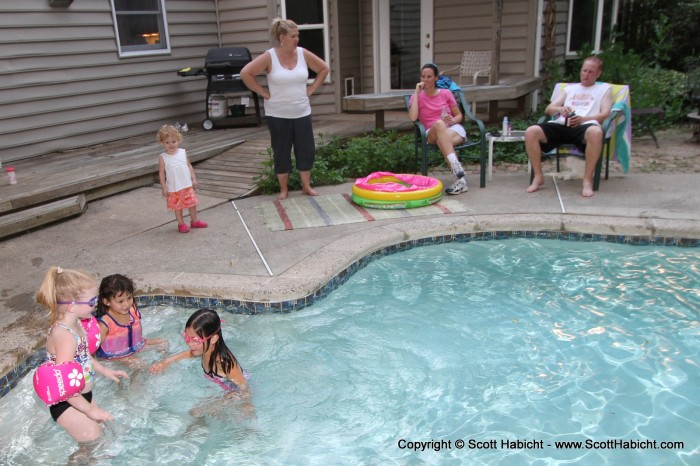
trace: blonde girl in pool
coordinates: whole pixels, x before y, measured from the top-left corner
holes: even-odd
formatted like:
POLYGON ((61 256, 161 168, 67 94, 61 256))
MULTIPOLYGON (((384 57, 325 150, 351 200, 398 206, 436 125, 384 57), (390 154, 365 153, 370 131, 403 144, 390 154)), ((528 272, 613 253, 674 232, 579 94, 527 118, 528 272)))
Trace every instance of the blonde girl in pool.
POLYGON ((80 320, 92 318, 92 312, 98 300, 96 280, 94 276, 82 271, 51 267, 48 271, 35 300, 49 311, 51 325, 48 333, 46 346, 48 362, 57 370, 63 364, 78 364, 81 370, 75 371, 73 379, 84 380, 84 387, 78 393, 50 406, 50 411, 54 421, 66 430, 74 440, 80 443, 92 441, 102 436, 102 422, 113 421, 112 415, 97 405, 92 396, 95 371, 119 383, 121 377, 129 377, 124 371, 108 369, 92 358, 89 349, 96 344, 90 340, 80 320))
POLYGON ((210 309, 202 308, 192 314, 186 323, 185 330, 182 335, 189 349, 171 356, 152 365, 151 372, 158 373, 163 371, 174 362, 191 358, 201 358, 201 365, 205 376, 223 388, 228 397, 236 393, 241 393, 247 391, 247 382, 242 369, 236 358, 224 342, 221 327, 221 321, 217 313, 210 309))

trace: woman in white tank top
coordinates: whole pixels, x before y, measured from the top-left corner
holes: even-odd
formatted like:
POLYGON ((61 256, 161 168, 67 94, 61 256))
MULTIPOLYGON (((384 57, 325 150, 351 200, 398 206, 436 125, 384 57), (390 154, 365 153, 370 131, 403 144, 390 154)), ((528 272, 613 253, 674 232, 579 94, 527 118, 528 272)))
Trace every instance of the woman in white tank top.
POLYGON ((291 170, 291 151, 294 147, 296 167, 300 174, 303 194, 314 196, 319 195, 311 186, 311 170, 315 156, 315 146, 311 121, 311 109, 309 98, 323 83, 330 70, 323 60, 311 52, 298 46, 299 38, 298 26, 293 21, 276 18, 272 23, 270 31, 277 44, 254 59, 241 70, 240 76, 246 86, 251 90, 264 98, 265 115, 270 133, 274 159, 274 167, 280 186, 279 200, 285 199, 288 194, 288 181, 291 170), (263 73, 267 75, 267 89, 257 82, 256 76, 263 73), (314 81, 307 86, 309 68, 317 74, 314 81))

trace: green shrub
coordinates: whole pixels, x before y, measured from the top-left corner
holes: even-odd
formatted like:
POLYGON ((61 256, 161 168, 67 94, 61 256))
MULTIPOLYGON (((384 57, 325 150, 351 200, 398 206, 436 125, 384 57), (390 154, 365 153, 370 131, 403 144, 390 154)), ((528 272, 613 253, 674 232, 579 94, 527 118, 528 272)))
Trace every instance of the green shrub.
POLYGON ((330 144, 319 149, 322 159, 328 156, 330 165, 337 168, 342 167, 346 168, 345 176, 349 178, 363 177, 373 172, 380 171, 388 171, 396 173, 414 172, 414 155, 413 136, 400 134, 394 131, 375 130, 374 132, 364 136, 344 139, 337 139, 330 144), (326 155, 327 149, 330 153, 326 155))

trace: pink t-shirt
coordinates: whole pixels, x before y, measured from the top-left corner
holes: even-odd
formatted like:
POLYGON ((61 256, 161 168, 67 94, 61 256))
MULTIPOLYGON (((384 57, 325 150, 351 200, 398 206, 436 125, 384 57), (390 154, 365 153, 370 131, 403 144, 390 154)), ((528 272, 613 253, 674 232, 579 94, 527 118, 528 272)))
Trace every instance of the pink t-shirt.
MULTIPOLYGON (((419 111, 418 116, 419 121, 425 126, 427 131, 433 126, 435 122, 441 119, 442 110, 446 108, 447 114, 452 115, 451 108, 457 105, 454 96, 449 90, 443 89, 438 89, 439 93, 434 96, 430 96, 423 92, 418 93, 418 107, 419 111)), ((414 100, 415 94, 411 96, 410 103, 414 100)))

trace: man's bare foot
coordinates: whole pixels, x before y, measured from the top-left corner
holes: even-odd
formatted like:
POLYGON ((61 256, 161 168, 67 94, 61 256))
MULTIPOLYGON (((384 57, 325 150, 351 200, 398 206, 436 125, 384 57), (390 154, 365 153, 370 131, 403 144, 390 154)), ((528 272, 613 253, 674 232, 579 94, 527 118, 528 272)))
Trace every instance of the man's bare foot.
POLYGON ((288 196, 288 192, 286 191, 282 192, 279 193, 277 197, 277 200, 285 200, 288 196))
POLYGON ((302 189, 302 193, 306 195, 313 196, 318 196, 319 194, 318 192, 311 188, 307 188, 309 189, 302 189))
POLYGON ((584 197, 591 197, 595 194, 594 193, 592 185, 592 181, 583 179, 583 188, 581 194, 584 197))
POLYGON ((535 176, 531 184, 526 190, 526 192, 531 193, 537 192, 538 188, 544 184, 544 177, 542 176, 535 176))

